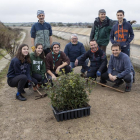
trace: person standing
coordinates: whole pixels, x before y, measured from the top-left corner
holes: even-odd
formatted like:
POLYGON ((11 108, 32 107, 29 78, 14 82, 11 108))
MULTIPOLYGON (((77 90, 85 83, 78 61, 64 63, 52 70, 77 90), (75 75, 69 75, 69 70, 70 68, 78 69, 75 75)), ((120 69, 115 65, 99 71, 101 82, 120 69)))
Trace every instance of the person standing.
POLYGON ((133 40, 134 36, 133 30, 131 25, 127 22, 126 23, 126 19, 124 19, 124 11, 122 10, 118 10, 116 15, 117 15, 118 22, 116 22, 118 23, 114 25, 111 31, 110 39, 113 45, 115 43, 120 43, 121 47, 121 51, 124 53, 126 53, 129 57, 130 55, 130 42, 133 40), (115 41, 114 39, 115 36, 115 41))
POLYGON ((34 24, 33 25, 31 29, 31 38, 32 50, 35 51, 35 45, 38 44, 38 43, 43 45, 43 49, 45 54, 45 57, 50 51, 50 47, 52 43, 52 29, 50 24, 46 22, 45 22, 44 18, 45 20, 45 14, 43 10, 38 10, 37 13, 38 22, 37 22, 34 24))

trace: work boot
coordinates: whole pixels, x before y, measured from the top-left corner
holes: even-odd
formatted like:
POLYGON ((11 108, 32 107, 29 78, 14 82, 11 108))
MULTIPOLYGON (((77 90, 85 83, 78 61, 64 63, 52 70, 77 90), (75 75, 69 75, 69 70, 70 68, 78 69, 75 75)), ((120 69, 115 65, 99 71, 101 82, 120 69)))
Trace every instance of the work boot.
POLYGON ((16 99, 20 100, 21 101, 26 101, 27 99, 23 96, 20 94, 18 95, 16 95, 16 99))
POLYGON ((119 80, 121 81, 115 83, 112 87, 117 88, 124 83, 123 80, 119 80))
POLYGON ((125 92, 130 92, 131 91, 131 87, 130 86, 126 86, 125 88, 125 92))

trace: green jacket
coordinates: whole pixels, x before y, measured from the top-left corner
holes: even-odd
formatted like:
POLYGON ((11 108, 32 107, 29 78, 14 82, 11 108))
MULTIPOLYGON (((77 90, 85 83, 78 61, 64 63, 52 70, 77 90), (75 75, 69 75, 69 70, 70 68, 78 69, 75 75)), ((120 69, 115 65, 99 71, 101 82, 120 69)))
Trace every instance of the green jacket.
POLYGON ((91 32, 90 36, 90 40, 94 39, 95 40, 96 40, 99 46, 107 46, 109 42, 110 32, 112 28, 113 25, 117 23, 117 20, 112 20, 110 19, 106 16, 105 20, 102 22, 101 23, 99 17, 95 19, 91 32))
POLYGON ((34 73, 39 74, 43 77, 41 78, 44 79, 46 71, 45 62, 44 63, 43 59, 41 59, 38 55, 36 58, 35 53, 31 53, 30 56, 31 62, 31 66, 30 71, 31 75, 34 73))

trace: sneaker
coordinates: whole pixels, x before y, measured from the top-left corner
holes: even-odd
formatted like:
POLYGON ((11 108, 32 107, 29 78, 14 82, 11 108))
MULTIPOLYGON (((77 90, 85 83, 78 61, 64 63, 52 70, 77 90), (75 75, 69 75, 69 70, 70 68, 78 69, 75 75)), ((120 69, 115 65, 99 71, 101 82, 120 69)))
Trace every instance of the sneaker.
POLYGON ((18 95, 16 95, 16 99, 20 100, 21 101, 26 101, 27 99, 23 96, 20 94, 18 95))
POLYGON ((125 92, 130 92, 131 91, 131 87, 130 86, 126 86, 125 88, 125 92))
MULTIPOLYGON (((108 82, 105 80, 100 79, 100 83, 102 84, 106 84, 108 82)), ((104 87, 106 86, 102 85, 100 86, 104 87)))
POLYGON ((86 74, 85 73, 81 73, 81 75, 80 76, 84 78, 86 78, 86 74))
POLYGON ((122 79, 120 82, 115 83, 112 87, 117 88, 124 83, 122 79))

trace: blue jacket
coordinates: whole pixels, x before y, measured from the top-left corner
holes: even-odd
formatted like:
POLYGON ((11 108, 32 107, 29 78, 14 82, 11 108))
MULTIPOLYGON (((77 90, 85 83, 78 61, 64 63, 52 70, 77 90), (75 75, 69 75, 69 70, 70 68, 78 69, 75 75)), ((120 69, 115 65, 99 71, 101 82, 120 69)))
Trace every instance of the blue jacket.
POLYGON ((79 64, 83 66, 85 70, 89 70, 89 68, 92 72, 92 69, 95 69, 100 71, 101 73, 106 67, 107 69, 107 59, 105 54, 98 46, 98 50, 94 53, 91 52, 91 49, 88 51, 83 55, 82 56, 81 58, 80 56, 79 63, 79 64), (84 64, 86 63, 84 63, 87 58, 91 59, 90 60, 90 69, 89 67, 84 64))
POLYGON ((126 47, 131 46, 129 45, 132 40, 133 40, 134 36, 133 30, 131 24, 130 25, 127 21, 126 23, 126 19, 123 20, 123 25, 119 25, 119 24, 118 22, 114 25, 111 31, 110 39, 113 45, 115 43, 120 43, 121 47, 125 46, 126 47), (118 31, 118 26, 119 26, 119 30, 118 31), (114 39, 115 36, 115 41, 114 39))
POLYGON ((79 59, 77 58, 86 52, 84 47, 82 43, 80 42, 79 41, 76 45, 71 43, 70 41, 65 47, 64 52, 69 58, 70 60, 70 62, 75 62, 76 59, 79 59))
POLYGON ((21 63, 21 61, 16 57, 14 57, 11 61, 8 72, 7 76, 8 78, 12 78, 19 75, 24 74, 27 76, 28 80, 31 80, 30 71, 30 64, 26 63, 27 62, 21 63))
POLYGON ((116 57, 113 55, 110 56, 110 58, 108 68, 108 75, 109 73, 112 74, 113 70, 117 71, 118 73, 117 77, 120 78, 122 78, 131 72, 131 71, 134 72, 134 69, 131 63, 130 59, 128 55, 122 52, 121 51, 118 57, 116 57))
POLYGON ((49 48, 50 48, 50 42, 49 37, 52 36, 52 32, 51 25, 49 23, 45 22, 42 24, 38 22, 37 22, 32 26, 31 30, 30 34, 31 32, 31 38, 34 38, 35 40, 35 45, 38 43, 42 44, 44 49, 49 48))

